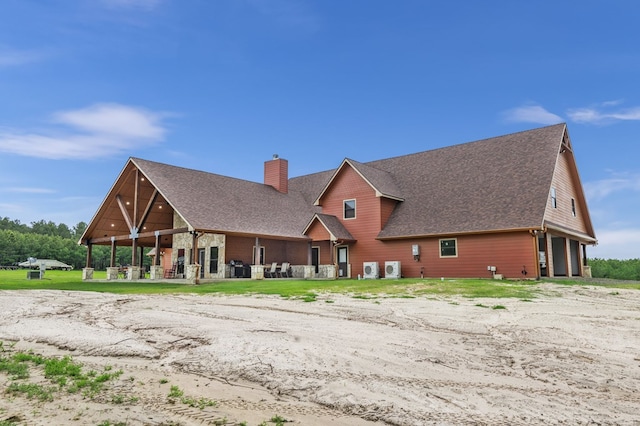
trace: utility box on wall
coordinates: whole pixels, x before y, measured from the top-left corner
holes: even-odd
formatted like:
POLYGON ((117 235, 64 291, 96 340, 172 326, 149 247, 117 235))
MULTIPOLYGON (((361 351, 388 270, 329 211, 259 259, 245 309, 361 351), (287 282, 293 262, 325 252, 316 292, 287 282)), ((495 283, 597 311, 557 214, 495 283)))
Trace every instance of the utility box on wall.
POLYGON ((420 246, 417 244, 413 244, 412 247, 412 254, 415 261, 419 261, 420 259, 420 246))

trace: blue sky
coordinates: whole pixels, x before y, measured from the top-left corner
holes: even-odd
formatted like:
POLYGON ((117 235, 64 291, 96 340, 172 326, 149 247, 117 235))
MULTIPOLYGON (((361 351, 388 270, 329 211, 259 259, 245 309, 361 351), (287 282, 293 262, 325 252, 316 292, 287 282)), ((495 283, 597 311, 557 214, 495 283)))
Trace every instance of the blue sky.
POLYGON ((363 162, 456 144, 566 121, 599 242, 587 255, 605 258, 640 258, 640 163, 638 158, 640 126, 640 62, 639 35, 640 3, 634 0, 593 1, 443 0, 55 0, 3 0, 0 9, 0 214, 28 224, 41 219, 72 225, 90 220, 130 155, 259 182, 263 179, 263 163, 276 153, 288 160, 291 177, 337 167, 345 156, 363 162))

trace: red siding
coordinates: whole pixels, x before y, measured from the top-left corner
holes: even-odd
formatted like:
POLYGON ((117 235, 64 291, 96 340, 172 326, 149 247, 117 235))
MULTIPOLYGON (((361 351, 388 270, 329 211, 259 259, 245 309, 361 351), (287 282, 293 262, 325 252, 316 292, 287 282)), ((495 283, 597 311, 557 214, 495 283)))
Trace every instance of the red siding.
MULTIPOLYGON (((273 262, 289 262, 295 265, 308 264, 308 242, 298 242, 271 240, 260 238, 259 245, 265 247, 265 264, 269 264, 273 262)), ((245 263, 250 264, 254 263, 252 258, 255 242, 255 238, 247 237, 227 236, 225 252, 226 256, 225 262, 227 263, 231 260, 241 260, 245 263)))
POLYGON ((326 229, 320 222, 316 220, 310 227, 307 232, 307 236, 311 238, 315 241, 320 241, 329 240, 330 238, 329 232, 326 229))
MULTIPOLYGON (((509 278, 523 278, 522 270, 527 270, 526 278, 535 278, 537 274, 536 253, 533 236, 526 232, 472 235, 452 237, 457 239, 457 257, 440 258, 439 238, 431 238, 382 241, 375 239, 395 207, 396 201, 376 197, 372 188, 354 171, 349 167, 345 167, 336 177, 321 201, 323 212, 337 216, 358 242, 349 245, 349 262, 351 266, 351 276, 363 275, 363 262, 378 262, 383 278, 385 261, 400 261, 402 275, 406 277, 418 277, 423 273, 425 277, 457 277, 461 278, 492 277, 487 266, 495 266, 497 273, 509 278), (343 220, 343 200, 356 199, 356 219, 343 220), (412 252, 412 244, 419 244, 421 253, 419 261, 414 260, 412 252)), ((321 263, 330 263, 327 255, 321 249, 321 263)))
MULTIPOLYGON (((501 274, 508 278, 535 278, 537 274, 534 244, 535 238, 527 232, 471 235, 452 237, 457 240, 457 257, 440 258, 440 238, 413 239, 394 241, 380 242, 380 247, 375 253, 382 253, 371 261, 379 261, 381 272, 385 261, 401 261, 401 267, 402 275, 406 277, 419 277, 423 268, 424 277, 457 277, 461 278, 492 277, 487 266, 496 266, 496 273, 501 274), (412 244, 418 244, 420 248, 420 261, 414 261, 412 254, 412 244), (527 270, 527 275, 523 277, 522 270, 527 270)), ((363 265, 358 265, 361 270, 363 265)))

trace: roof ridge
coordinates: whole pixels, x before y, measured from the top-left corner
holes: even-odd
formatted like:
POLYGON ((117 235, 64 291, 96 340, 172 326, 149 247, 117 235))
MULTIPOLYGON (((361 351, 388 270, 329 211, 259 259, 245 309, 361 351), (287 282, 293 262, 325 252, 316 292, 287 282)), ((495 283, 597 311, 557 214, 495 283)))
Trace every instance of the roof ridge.
POLYGON ((525 130, 523 130, 506 134, 464 142, 454 144, 431 149, 428 149, 412 153, 400 155, 373 160, 360 164, 365 164, 374 167, 371 163, 380 163, 389 160, 396 159, 432 152, 449 149, 466 145, 484 142, 486 141, 510 137, 526 133, 533 132, 560 126, 566 127, 566 122, 525 130))

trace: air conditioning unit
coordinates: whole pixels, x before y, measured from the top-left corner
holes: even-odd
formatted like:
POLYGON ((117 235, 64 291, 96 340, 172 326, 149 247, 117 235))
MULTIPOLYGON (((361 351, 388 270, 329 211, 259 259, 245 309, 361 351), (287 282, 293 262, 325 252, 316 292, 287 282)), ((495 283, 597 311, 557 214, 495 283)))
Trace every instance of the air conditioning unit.
POLYGON ((363 278, 366 279, 378 279, 379 277, 379 271, 378 262, 364 262, 363 265, 363 272, 364 270, 363 278))
POLYGON ((385 278, 392 278, 394 279, 401 278, 401 262, 399 261, 386 261, 385 264, 385 278))

